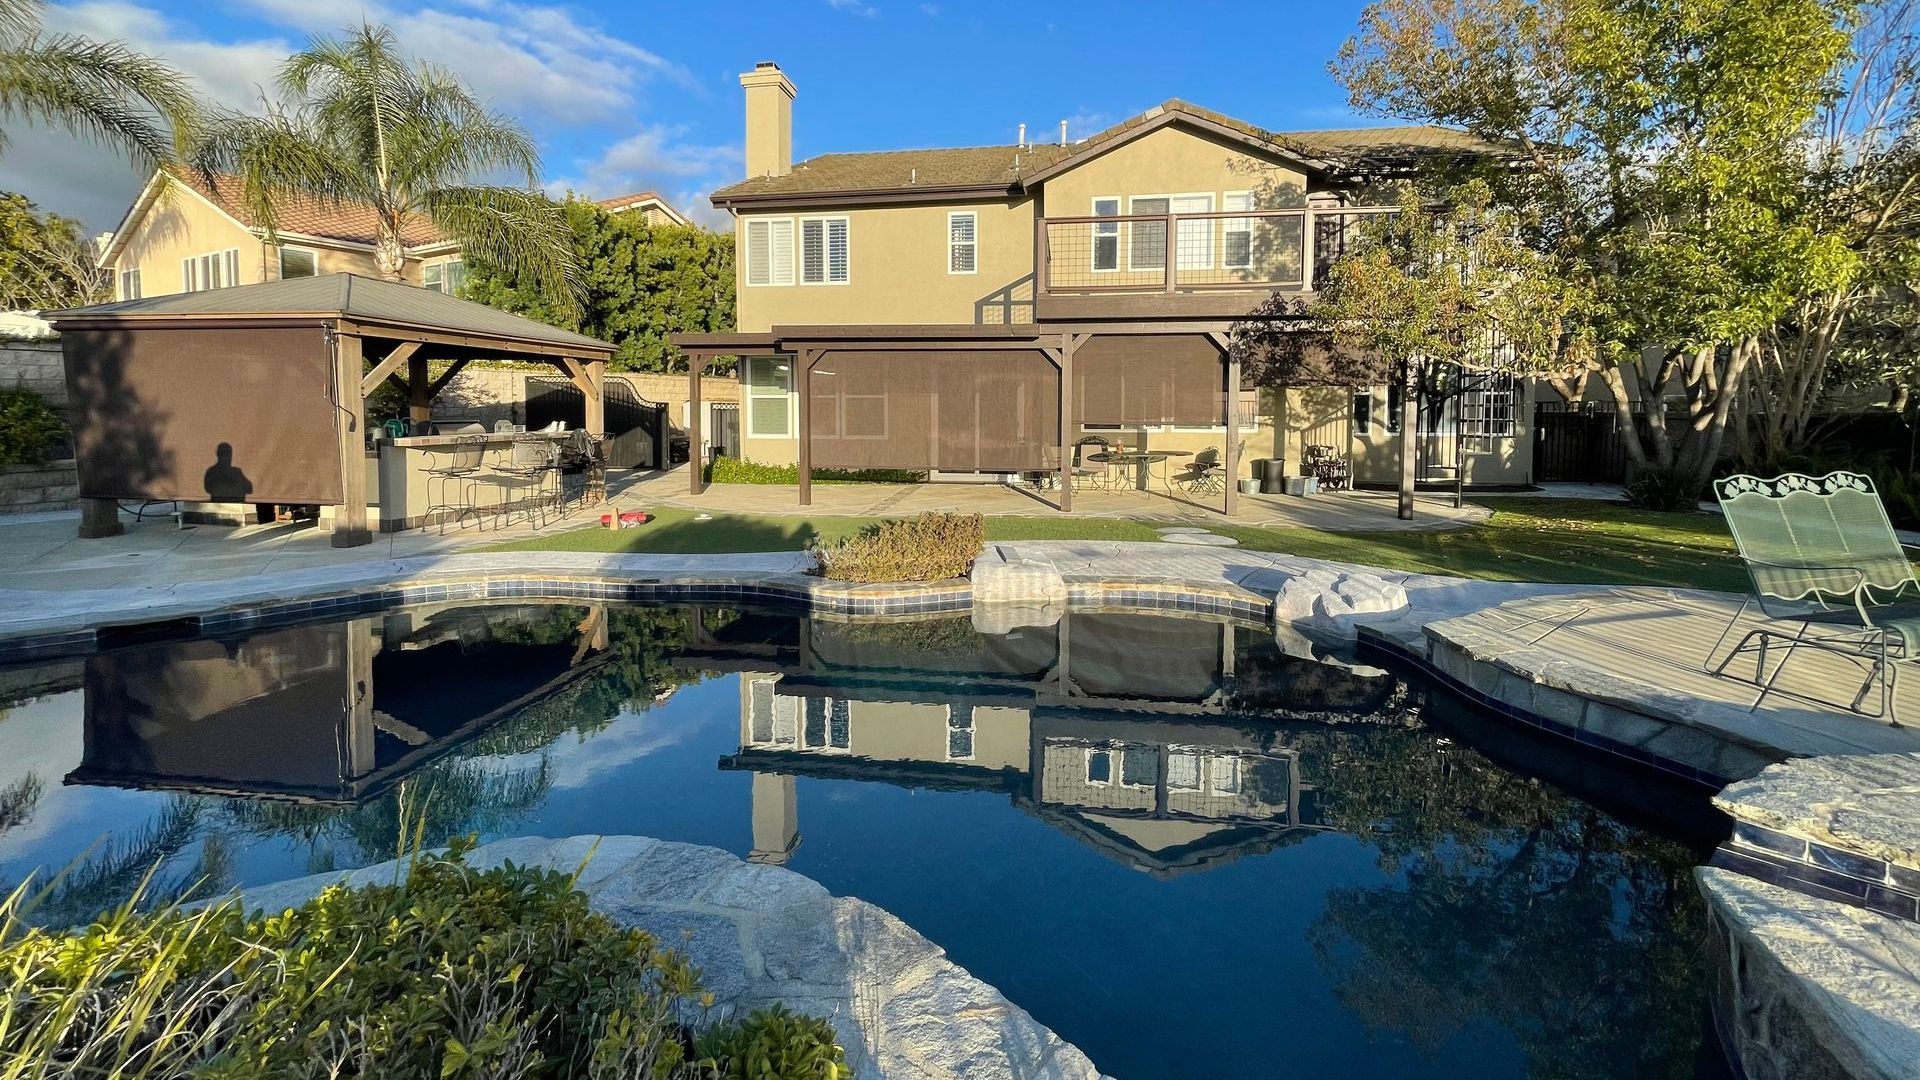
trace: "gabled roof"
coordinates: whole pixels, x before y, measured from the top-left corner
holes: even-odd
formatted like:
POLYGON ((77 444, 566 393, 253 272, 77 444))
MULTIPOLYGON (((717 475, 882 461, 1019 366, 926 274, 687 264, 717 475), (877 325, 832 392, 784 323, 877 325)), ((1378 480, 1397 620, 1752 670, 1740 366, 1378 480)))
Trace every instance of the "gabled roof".
POLYGON ((669 219, 680 224, 686 224, 688 219, 656 192, 649 190, 598 200, 596 204, 611 213, 615 213, 644 208, 649 205, 655 206, 669 219))
POLYGON ((613 344, 429 289, 350 274, 340 273, 144 298, 47 313, 56 329, 111 323, 163 322, 183 318, 342 318, 358 322, 438 331, 453 334, 571 349, 593 354, 611 353, 613 344))
MULTIPOLYGON (((358 247, 372 246, 377 236, 377 219, 371 205, 350 201, 336 202, 312 196, 297 195, 284 198, 278 206, 277 230, 285 239, 305 239, 358 247)), ((206 201, 243 228, 259 231, 265 228, 247 208, 237 176, 215 173, 211 178, 191 169, 164 169, 157 172, 129 210, 102 256, 105 262, 113 261, 130 238, 132 225, 171 187, 181 188, 206 201)), ((453 242, 430 221, 415 215, 404 227, 401 238, 407 249, 448 245, 453 242)))
POLYGON ((1403 170, 1424 161, 1440 158, 1509 155, 1512 149, 1456 129, 1425 125, 1276 133, 1175 98, 1070 145, 993 146, 828 154, 802 161, 784 176, 756 177, 720 189, 711 196, 716 206, 835 194, 864 195, 1017 195, 1050 177, 1165 125, 1183 125, 1247 144, 1250 150, 1297 162, 1306 169, 1328 175, 1361 174, 1403 170))

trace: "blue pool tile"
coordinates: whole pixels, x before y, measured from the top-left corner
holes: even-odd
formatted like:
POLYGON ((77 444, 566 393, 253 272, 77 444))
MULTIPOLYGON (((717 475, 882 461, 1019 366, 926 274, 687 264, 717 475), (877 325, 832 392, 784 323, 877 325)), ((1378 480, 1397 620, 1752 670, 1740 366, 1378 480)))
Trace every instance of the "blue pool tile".
POLYGON ((1886 865, 1885 861, 1816 842, 1809 842, 1807 846, 1810 862, 1817 866, 1875 882, 1886 880, 1886 865))

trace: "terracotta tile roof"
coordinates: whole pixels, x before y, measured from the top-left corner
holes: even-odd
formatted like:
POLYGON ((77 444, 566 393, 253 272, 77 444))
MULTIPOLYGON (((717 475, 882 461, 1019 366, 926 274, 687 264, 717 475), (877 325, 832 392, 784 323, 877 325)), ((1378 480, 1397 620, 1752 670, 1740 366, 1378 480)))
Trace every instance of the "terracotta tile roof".
POLYGON ((800 163, 786 176, 753 178, 717 190, 712 197, 718 203, 737 198, 841 192, 860 193, 917 187, 1013 188, 1025 178, 1064 161, 1093 152, 1170 113, 1196 118, 1274 146, 1275 150, 1341 171, 1404 167, 1420 159, 1443 155, 1485 155, 1505 153, 1505 148, 1459 130, 1428 125, 1289 132, 1272 132, 1175 98, 1066 147, 1050 145, 945 148, 820 155, 800 163))
MULTIPOLYGON (((294 233, 358 244, 372 244, 377 234, 376 218, 371 206, 356 202, 337 203, 314 197, 296 196, 278 208, 278 229, 284 233, 294 233)), ((217 173, 211 184, 198 172, 182 171, 171 174, 173 178, 208 199, 226 213, 250 228, 262 227, 248 211, 240 194, 241 184, 237 177, 217 173)), ((402 233, 402 243, 409 248, 445 243, 449 239, 431 222, 417 216, 408 222, 402 233)))
POLYGON ((675 221, 682 222, 688 220, 662 196, 656 191, 648 190, 597 200, 595 204, 611 212, 615 212, 648 203, 654 203, 669 218, 675 221))

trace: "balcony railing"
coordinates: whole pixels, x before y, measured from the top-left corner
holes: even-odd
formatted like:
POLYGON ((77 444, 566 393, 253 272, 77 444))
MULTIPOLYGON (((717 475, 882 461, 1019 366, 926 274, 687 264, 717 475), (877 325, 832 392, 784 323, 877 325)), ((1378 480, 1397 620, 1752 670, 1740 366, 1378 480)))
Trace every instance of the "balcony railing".
POLYGON ((1395 207, 1345 207, 1321 209, 1250 210, 1117 216, 1041 218, 1036 222, 1036 296, 1203 291, 1304 290, 1321 282, 1333 261, 1349 247, 1366 218, 1395 211, 1395 207))

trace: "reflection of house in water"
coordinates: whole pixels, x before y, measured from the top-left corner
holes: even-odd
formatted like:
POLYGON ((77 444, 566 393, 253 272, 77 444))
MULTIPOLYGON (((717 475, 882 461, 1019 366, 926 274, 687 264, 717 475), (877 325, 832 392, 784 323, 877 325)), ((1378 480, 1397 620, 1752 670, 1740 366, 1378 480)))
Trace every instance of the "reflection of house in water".
POLYGON ((964 620, 873 624, 785 619, 774 625, 749 616, 704 634, 689 664, 741 669, 741 750, 720 764, 753 772, 754 858, 782 862, 800 842, 795 776, 881 781, 916 787, 1005 791, 1021 807, 1116 858, 1155 874, 1171 875, 1269 849, 1317 829, 1312 788, 1304 784, 1289 734, 1334 720, 1402 716, 1398 682, 1286 657, 1260 632, 1214 621, 1077 613, 1053 626, 982 638, 964 620))
POLYGON ((403 777, 513 713, 602 668, 608 658, 605 607, 469 607, 418 609, 333 623, 265 630, 232 640, 206 639, 127 647, 85 659, 85 755, 67 782, 355 804, 375 797, 403 777), (475 662, 481 652, 495 653, 500 662, 475 662))

